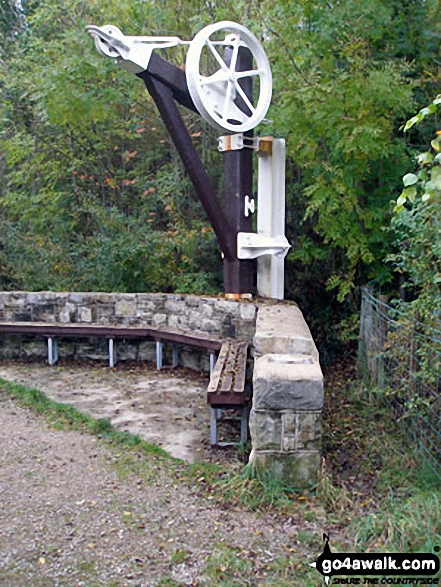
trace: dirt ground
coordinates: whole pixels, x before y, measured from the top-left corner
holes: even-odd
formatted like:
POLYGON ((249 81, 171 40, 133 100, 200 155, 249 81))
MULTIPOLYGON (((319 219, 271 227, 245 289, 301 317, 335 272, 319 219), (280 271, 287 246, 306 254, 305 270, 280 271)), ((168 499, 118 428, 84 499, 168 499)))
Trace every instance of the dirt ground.
MULTIPOLYGON (((117 449, 90 435, 50 429, 41 416, 21 407, 0 387, 0 586, 5 587, 75 587, 249 585, 282 585, 277 582, 267 582, 271 567, 291 555, 302 569, 307 568, 305 557, 319 554, 313 551, 304 552, 309 540, 321 532, 324 521, 315 517, 308 522, 302 515, 297 518, 216 506, 187 480, 181 479, 178 466, 165 466, 162 460, 133 453, 120 454, 117 449), (232 566, 238 569, 237 580, 221 580, 232 566)), ((97 417, 108 417, 117 427, 136 432, 177 454, 202 456, 198 450, 208 451, 206 440, 197 448, 201 438, 208 439, 208 425, 204 391, 206 381, 171 373, 141 372, 137 369, 112 370, 100 367, 64 366, 50 368, 40 365, 1 363, 1 378, 32 385, 56 399, 69 402, 97 417)))
POLYGON ((213 454, 209 446, 209 411, 206 401, 206 391, 208 376, 181 369, 176 370, 168 369, 158 371, 148 363, 119 364, 113 369, 95 362, 79 364, 68 363, 50 366, 42 362, 11 362, 1 361, 0 366, 0 377, 12 382, 24 384, 42 391, 53 400, 73 405, 83 412, 95 418, 107 418, 117 429, 140 435, 145 440, 162 447, 173 456, 190 462, 209 459, 213 454))

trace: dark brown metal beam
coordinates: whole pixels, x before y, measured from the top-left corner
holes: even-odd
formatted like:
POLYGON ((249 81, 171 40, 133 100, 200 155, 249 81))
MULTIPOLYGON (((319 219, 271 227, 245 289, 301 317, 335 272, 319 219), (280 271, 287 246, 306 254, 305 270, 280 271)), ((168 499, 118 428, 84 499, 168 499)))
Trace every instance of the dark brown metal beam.
MULTIPOLYGON (((245 147, 244 149, 225 152, 224 182, 225 186, 225 206, 227 217, 227 221, 233 232, 231 245, 237 250, 237 232, 253 232, 253 223, 251 214, 245 217, 245 195, 252 199, 253 167, 253 150, 245 147)), ((236 253, 234 260, 225 260, 224 265, 224 288, 226 293, 242 294, 253 293, 255 277, 255 260, 239 260, 236 253)), ((236 67, 237 71, 246 71, 252 69, 252 56, 249 50, 242 48, 239 51, 236 67)), ((251 76, 240 81, 242 87, 248 97, 252 101, 252 87, 251 76)), ((231 50, 227 49, 225 57, 227 64, 231 57, 231 50)), ((252 137, 254 132, 250 131, 245 135, 252 137)), ((239 104, 239 108, 246 108, 245 103, 239 104)))
POLYGON ((194 104, 189 92, 186 79, 186 75, 184 71, 178 67, 168 62, 153 51, 151 56, 147 70, 137 75, 144 80, 150 76, 161 82, 171 89, 175 100, 180 104, 198 114, 200 114, 194 104))

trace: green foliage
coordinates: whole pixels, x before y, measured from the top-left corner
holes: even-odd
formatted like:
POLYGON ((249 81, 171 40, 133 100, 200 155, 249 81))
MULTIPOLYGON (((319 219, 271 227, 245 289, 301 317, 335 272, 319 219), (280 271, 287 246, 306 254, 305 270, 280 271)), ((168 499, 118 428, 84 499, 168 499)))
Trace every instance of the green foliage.
MULTIPOLYGON (((267 0, 239 0, 226 2, 129 0, 105 2, 77 0, 22 1, 23 11, 11 0, 2 0, 1 25, 5 34, 0 57, 0 275, 1 287, 35 289, 95 289, 187 291, 206 293, 222 291, 220 250, 153 103, 140 81, 99 56, 84 29, 86 24, 113 22, 128 34, 173 34, 189 40, 204 26, 224 18, 247 25, 263 43, 270 60, 275 86, 269 119, 258 132, 286 137, 288 152, 287 187, 287 235, 293 246, 287 260, 286 296, 299 302, 311 321, 316 335, 326 326, 326 336, 317 339, 332 344, 339 336, 338 328, 329 333, 329 324, 351 323, 351 314, 357 305, 356 288, 373 279, 385 284, 393 272, 382 260, 390 251, 392 235, 382 230, 389 222, 388 201, 398 197, 401 177, 424 133, 412 132, 405 138, 396 131, 413 110, 426 103, 439 83, 440 6, 436 0, 409 2, 380 0, 334 2, 299 0, 277 3, 267 0)), ((222 156, 216 152, 216 134, 195 116, 187 113, 185 119, 214 185, 221 189, 222 156)), ((164 52, 166 58, 182 67, 187 50, 181 46, 164 52)), ((412 198, 414 184, 408 184, 405 198, 412 198)), ((425 165, 429 166, 429 155, 422 155, 425 165)), ((437 171, 431 181, 438 185, 437 171)))
POLYGON ((356 522, 353 529, 357 544, 366 548, 366 546, 377 552, 433 552, 434 547, 438 545, 441 538, 440 515, 440 505, 439 496, 436 492, 425 491, 408 498, 390 498, 383 504, 382 511, 377 514, 371 514, 356 522), (420 531, 424 528, 424 532, 420 531))
MULTIPOLYGON (((106 4, 105 9, 96 2, 87 3, 78 1, 44 2, 32 5, 26 14, 26 28, 15 38, 17 53, 10 55, 0 75, 1 106, 0 111, 0 171, 4 179, 0 187, 1 225, 4 230, 0 245, 1 278, 3 286, 31 289, 91 289, 130 291, 188 291, 194 293, 217 293, 220 288, 221 265, 220 254, 199 203, 196 199, 154 106, 140 82, 98 55, 84 29, 87 23, 116 21, 123 30, 138 33, 143 30, 142 22, 148 22, 152 33, 163 33, 164 13, 146 2, 106 4)), ((176 26, 177 15, 166 9, 168 26, 176 26)), ((191 129, 195 122, 189 116, 188 123, 191 129)))
MULTIPOLYGON (((401 275, 403 288, 408 291, 406 309, 420 321, 429 326, 438 326, 441 307, 441 239, 440 235, 441 215, 441 137, 438 130, 436 138, 431 141, 429 150, 416 154, 415 158, 419 168, 416 173, 407 173, 403 178, 404 189, 395 204, 391 227, 397 252, 388 256, 396 271, 401 275)), ((427 117, 435 114, 441 102, 441 96, 440 95, 405 124, 404 129, 406 131, 419 124, 427 117)))

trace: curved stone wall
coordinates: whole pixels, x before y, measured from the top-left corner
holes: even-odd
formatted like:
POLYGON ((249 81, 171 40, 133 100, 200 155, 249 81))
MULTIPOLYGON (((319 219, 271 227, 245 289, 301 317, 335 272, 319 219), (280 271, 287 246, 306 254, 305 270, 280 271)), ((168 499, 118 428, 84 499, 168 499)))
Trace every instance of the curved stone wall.
MULTIPOLYGON (((13 321, 63 323, 93 323, 107 325, 165 326, 191 332, 246 339, 251 343, 255 332, 257 305, 251 302, 228 301, 221 298, 174 294, 136 293, 122 294, 118 293, 62 292, 0 292, 0 321, 13 321)), ((0 357, 23 358, 34 356, 47 357, 46 341, 30 337, 10 336, 0 340, 0 357)), ((62 357, 108 360, 106 341, 92 338, 64 341, 60 350, 62 357)), ((118 342, 118 357, 122 360, 155 360, 155 344, 150 341, 130 341, 118 342)), ((209 371, 209 359, 207 354, 183 349, 180 355, 181 364, 187 368, 209 371)), ((166 354, 172 349, 165 349, 166 354)))
MULTIPOLYGON (((289 485, 300 488, 316 483, 321 455, 321 415, 323 403, 323 379, 317 350, 308 327, 299 308, 292 303, 268 301, 228 301, 222 298, 172 294, 150 294, 23 292, 0 292, 0 321, 21 321, 63 323, 92 323, 115 325, 161 325, 188 331, 249 340, 251 344, 251 355, 254 359, 253 392, 253 404, 250 417, 250 428, 252 444, 251 463, 270 471, 289 485)), ((0 337, 0 357, 12 357, 47 356, 46 340, 17 336, 0 337)), ((62 341, 61 356, 108 360, 106 341, 90 340, 62 341)), ((148 341, 118 341, 118 359, 155 360, 155 344, 148 341)), ((209 371, 208 354, 183 349, 180 354, 181 364, 191 368, 209 371)))

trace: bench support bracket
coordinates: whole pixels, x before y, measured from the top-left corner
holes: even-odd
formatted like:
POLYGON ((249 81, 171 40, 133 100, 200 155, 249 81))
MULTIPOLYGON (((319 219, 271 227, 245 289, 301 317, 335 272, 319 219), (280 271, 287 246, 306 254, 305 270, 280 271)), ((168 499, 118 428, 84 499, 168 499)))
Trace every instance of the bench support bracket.
POLYGON ((217 423, 223 411, 217 407, 213 406, 210 407, 210 442, 212 446, 218 446, 222 447, 229 446, 245 445, 248 439, 248 429, 249 407, 245 405, 241 407, 241 436, 240 443, 234 442, 218 442, 218 436, 217 423))
POLYGON ((49 365, 54 365, 58 360, 59 356, 58 343, 58 339, 49 337, 47 340, 48 346, 48 359, 49 365))

